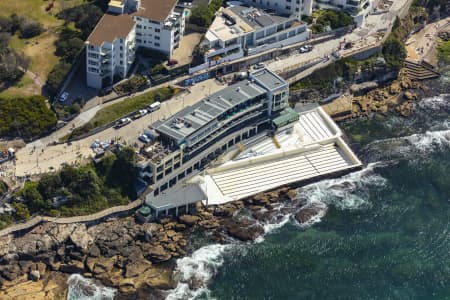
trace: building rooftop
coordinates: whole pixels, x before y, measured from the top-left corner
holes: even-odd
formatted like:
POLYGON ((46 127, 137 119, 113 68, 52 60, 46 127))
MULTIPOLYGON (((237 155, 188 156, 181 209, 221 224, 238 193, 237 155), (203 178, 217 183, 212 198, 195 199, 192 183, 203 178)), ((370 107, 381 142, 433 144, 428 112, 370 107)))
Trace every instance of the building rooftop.
POLYGON ((255 76, 255 80, 249 79, 243 80, 205 98, 193 105, 185 108, 176 114, 166 120, 156 122, 153 126, 157 131, 180 141, 192 134, 205 125, 212 121, 223 113, 241 103, 261 95, 265 94, 268 90, 272 90, 286 84, 282 78, 268 70, 262 69, 251 74, 251 76, 255 76))
POLYGON ((141 6, 139 10, 132 15, 141 17, 155 21, 161 22, 165 21, 171 12, 174 8, 178 0, 141 0, 141 6))
POLYGON ((145 201, 146 205, 156 210, 160 210, 173 208, 195 203, 206 199, 206 195, 203 191, 198 184, 190 184, 186 186, 178 186, 173 188, 166 192, 162 192, 156 197, 151 194, 147 196, 145 201))
POLYGON ((245 23, 254 30, 257 30, 262 28, 271 26, 273 25, 282 23, 290 19, 293 19, 293 17, 267 13, 265 10, 257 8, 252 7, 238 6, 234 6, 227 9, 227 11, 230 11, 236 16, 244 23, 245 23))
POLYGON ((252 32, 264 28, 279 24, 286 24, 288 21, 288 28, 295 26, 303 25, 304 23, 297 21, 294 16, 279 15, 277 14, 269 13, 262 9, 237 5, 221 9, 217 17, 216 17, 206 33, 205 37, 210 43, 216 41, 216 40, 227 41, 237 38, 244 34, 252 32), (289 21, 293 21, 290 24, 289 21))
POLYGON ((287 85, 286 81, 279 76, 273 72, 266 68, 264 68, 259 70, 255 71, 251 74, 253 79, 258 83, 263 86, 267 89, 270 90, 274 90, 285 85, 287 85))
POLYGON ((104 14, 96 26, 87 39, 87 42, 94 45, 99 46, 104 42, 113 42, 117 38, 126 38, 129 33, 133 28, 135 24, 130 15, 124 14, 120 15, 116 15, 104 14))

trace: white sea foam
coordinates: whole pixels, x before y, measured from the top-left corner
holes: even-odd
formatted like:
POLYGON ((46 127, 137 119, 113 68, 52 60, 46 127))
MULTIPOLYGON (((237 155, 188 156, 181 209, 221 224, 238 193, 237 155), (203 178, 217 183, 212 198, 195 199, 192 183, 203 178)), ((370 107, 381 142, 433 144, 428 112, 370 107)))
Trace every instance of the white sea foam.
POLYGON ((116 293, 116 289, 105 287, 91 279, 86 278, 79 274, 72 274, 68 279, 68 287, 67 300, 113 300, 116 293))
POLYGON ((421 152, 428 152, 436 148, 443 149, 441 147, 450 146, 450 130, 440 130, 436 131, 428 131, 423 134, 414 134, 405 138, 411 145, 413 147, 421 152))
MULTIPOLYGON (((369 204, 362 197, 355 195, 355 191, 359 193, 368 189, 368 186, 379 185, 385 185, 385 179, 374 172, 374 168, 386 166, 390 162, 380 162, 370 164, 365 169, 350 174, 338 179, 324 180, 304 187, 299 190, 299 197, 306 198, 307 202, 306 206, 312 204, 319 208, 318 214, 314 216, 306 223, 301 225, 302 227, 309 226, 321 221, 327 210, 327 205, 333 205, 345 209, 354 209, 361 208, 369 204)), ((177 260, 177 266, 175 272, 175 279, 179 282, 176 288, 171 291, 166 298, 171 300, 204 298, 212 299, 208 288, 208 284, 218 271, 224 262, 224 253, 234 247, 239 247, 239 244, 230 244, 226 245, 216 244, 201 247, 189 257, 185 257, 177 260)), ((264 235, 256 239, 255 243, 264 241, 264 236, 282 227, 291 219, 292 214, 286 214, 281 218, 264 224, 264 235)), ((246 251, 244 246, 241 251, 246 251)))
POLYGON ((205 246, 193 252, 191 256, 182 258, 177 260, 177 266, 175 270, 175 279, 179 282, 176 288, 169 293, 166 299, 174 300, 177 299, 194 299, 201 295, 209 298, 209 290, 207 289, 207 285, 213 276, 217 273, 218 269, 224 262, 223 254, 230 245, 213 244, 211 245, 205 246))
POLYGON ((418 107, 425 109, 437 110, 444 109, 450 109, 450 94, 442 94, 437 96, 426 98, 424 98, 417 103, 418 107))
POLYGON ((299 189, 299 196, 307 200, 308 203, 323 203, 327 205, 332 205, 341 209, 359 209, 365 207, 369 204, 364 196, 364 192, 367 191, 369 186, 380 186, 385 184, 386 180, 382 177, 374 172, 374 168, 386 166, 387 162, 379 162, 375 163, 372 163, 362 170, 348 174, 348 175, 335 179, 330 179, 324 180, 311 184, 299 189))

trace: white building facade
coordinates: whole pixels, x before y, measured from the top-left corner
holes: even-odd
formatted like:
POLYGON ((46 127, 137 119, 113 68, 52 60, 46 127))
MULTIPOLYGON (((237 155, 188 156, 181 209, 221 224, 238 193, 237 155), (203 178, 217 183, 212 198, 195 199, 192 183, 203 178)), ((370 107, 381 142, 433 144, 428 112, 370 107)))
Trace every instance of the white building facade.
POLYGON ((207 49, 204 56, 205 63, 211 65, 236 59, 247 55, 251 55, 274 48, 286 46, 295 43, 307 40, 311 36, 306 23, 299 21, 295 15, 284 16, 269 14, 263 10, 251 7, 237 6, 233 6, 219 11, 213 23, 206 34, 202 43, 207 49))
POLYGON ((108 13, 104 15, 96 26, 86 42, 86 80, 89 87, 99 89, 103 87, 112 85, 115 79, 121 79, 126 77, 134 61, 136 49, 142 46, 163 53, 169 58, 173 55, 173 51, 178 47, 185 28, 185 11, 175 7, 177 0, 111 0, 108 9, 108 13))

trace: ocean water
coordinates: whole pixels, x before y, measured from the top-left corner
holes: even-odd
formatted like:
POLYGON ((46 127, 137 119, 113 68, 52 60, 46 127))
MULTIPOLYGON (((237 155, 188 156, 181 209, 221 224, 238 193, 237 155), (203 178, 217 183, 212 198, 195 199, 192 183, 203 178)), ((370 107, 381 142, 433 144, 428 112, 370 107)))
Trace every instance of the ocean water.
POLYGON ((411 120, 392 116, 357 121, 343 127, 358 155, 367 165, 364 169, 338 179, 325 180, 299 189, 299 197, 310 203, 322 208, 316 217, 308 224, 300 226, 290 214, 272 224, 265 224, 266 234, 253 243, 241 243, 233 241, 224 245, 206 243, 190 256, 178 260, 176 274, 181 283, 167 295, 167 299, 450 299, 450 95, 423 99, 416 106, 416 114, 411 120))
MULTIPOLYGON (((213 244, 206 236, 200 235, 194 238, 192 255, 177 260, 175 276, 179 283, 175 289, 167 292, 166 299, 401 299, 450 299, 450 94, 443 94, 436 97, 423 99, 417 103, 415 117, 408 119, 391 116, 358 121, 342 126, 358 156, 365 162, 366 167, 362 170, 337 179, 325 180, 300 188, 298 197, 321 209, 308 224, 299 225, 293 217, 294 212, 265 225, 265 235, 251 243, 242 243, 232 240, 225 244, 213 244)), ((117 292, 79 275, 72 275, 69 279, 68 300, 78 300, 113 299, 117 292)))

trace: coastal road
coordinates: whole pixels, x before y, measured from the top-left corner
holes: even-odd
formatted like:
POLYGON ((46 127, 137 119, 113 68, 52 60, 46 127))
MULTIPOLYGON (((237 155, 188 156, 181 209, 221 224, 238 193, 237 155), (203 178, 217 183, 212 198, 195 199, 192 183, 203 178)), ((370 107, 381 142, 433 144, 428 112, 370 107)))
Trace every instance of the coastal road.
POLYGON ((17 152, 17 160, 16 164, 15 175, 20 177, 28 175, 43 173, 59 169, 63 163, 71 164, 81 162, 95 154, 90 147, 93 142, 97 140, 108 142, 119 138, 128 144, 134 144, 137 140, 138 135, 144 131, 144 129, 156 121, 170 116, 181 110, 185 106, 191 105, 199 101, 204 97, 217 91, 225 87, 225 85, 220 84, 214 79, 210 79, 189 88, 189 91, 176 96, 162 103, 161 108, 158 110, 132 122, 129 124, 119 129, 109 128, 79 141, 76 141, 70 144, 62 144, 51 146, 46 145, 53 141, 56 136, 64 135, 60 132, 50 137, 46 137, 29 144, 17 152))
MULTIPOLYGON (((213 78, 190 88, 190 93, 175 97, 163 103, 161 109, 138 120, 118 130, 110 128, 79 141, 74 142, 70 145, 65 144, 53 146, 46 146, 70 132, 73 126, 78 127, 90 120, 98 110, 115 102, 100 104, 84 112, 69 124, 49 136, 28 144, 17 152, 18 159, 15 171, 16 176, 22 176, 42 173, 60 168, 62 163, 70 163, 80 162, 94 154, 90 147, 95 140, 108 141, 119 138, 130 144, 134 144, 138 135, 149 125, 157 120, 167 117, 175 113, 187 105, 200 101, 204 96, 222 89, 224 86, 218 84, 213 78)), ((267 62, 268 67, 277 73, 281 73, 293 67, 330 55, 337 50, 342 42, 354 42, 353 49, 339 51, 342 56, 350 55, 359 49, 372 46, 381 43, 378 32, 382 31, 389 32, 392 25, 397 15, 401 14, 407 8, 412 0, 396 0, 386 12, 368 16, 364 26, 346 35, 315 46, 314 50, 308 53, 290 55, 290 56, 267 62)), ((314 71, 323 67, 332 61, 328 60, 318 64, 302 72, 301 76, 306 76, 314 71)), ((126 101, 125 98, 118 101, 126 101)))

